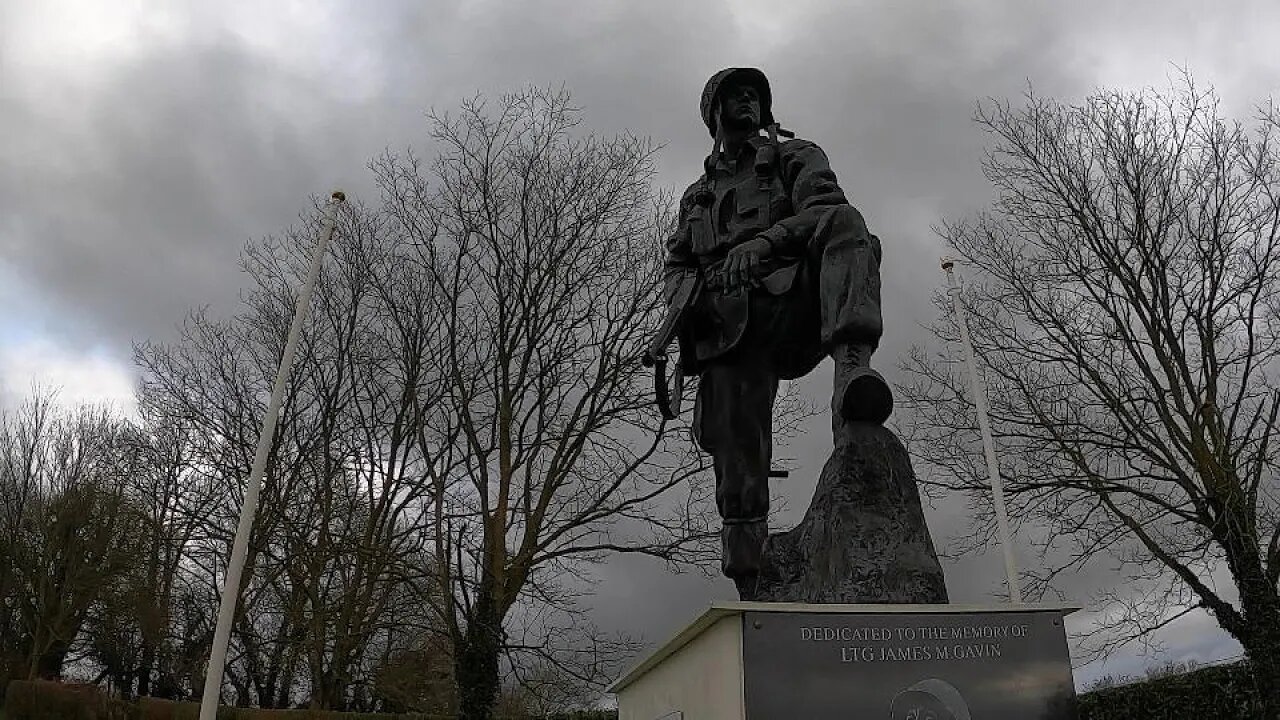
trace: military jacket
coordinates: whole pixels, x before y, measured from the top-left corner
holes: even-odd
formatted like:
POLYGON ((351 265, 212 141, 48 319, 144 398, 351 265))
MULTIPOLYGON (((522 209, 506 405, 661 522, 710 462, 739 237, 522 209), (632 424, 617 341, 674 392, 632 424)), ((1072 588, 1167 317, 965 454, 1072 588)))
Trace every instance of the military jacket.
MULTIPOLYGON (((678 226, 667 242, 666 280, 669 294, 679 278, 721 261, 730 249, 756 237, 767 238, 772 251, 762 271, 763 288, 727 294, 712 286, 702 292, 689 324, 681 333, 681 361, 686 372, 697 372, 701 365, 732 352, 755 326, 791 327, 790 334, 816 332, 810 317, 816 310, 797 283, 803 284, 808 246, 821 217, 832 207, 848 203, 824 152, 812 142, 795 138, 776 145, 766 137, 754 137, 744 144, 734 163, 721 158, 706 163, 707 171, 681 197, 678 226)), ((806 350, 795 368, 782 368, 782 377, 799 377, 821 358, 806 350)), ((808 346, 817 344, 809 337, 773 338, 778 342, 808 346)))

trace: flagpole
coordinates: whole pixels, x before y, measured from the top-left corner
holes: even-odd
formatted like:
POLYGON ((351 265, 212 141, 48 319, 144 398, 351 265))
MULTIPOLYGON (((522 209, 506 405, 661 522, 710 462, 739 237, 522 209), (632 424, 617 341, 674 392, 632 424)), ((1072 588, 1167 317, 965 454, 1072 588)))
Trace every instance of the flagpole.
POLYGON ((1017 605, 1023 603, 1019 585, 1016 562, 1009 526, 1002 482, 989 423, 987 401, 984 386, 977 365, 960 297, 959 286, 953 275, 954 260, 945 257, 940 265, 947 275, 948 292, 951 297, 970 378, 970 385, 975 405, 993 497, 998 533, 1001 544, 1011 603, 1017 605))
POLYGON ((292 321, 267 407, 239 518, 223 588, 200 708, 199 720, 215 720, 223 676, 227 649, 247 552, 247 545, 257 508, 260 489, 284 394, 292 369, 301 329, 306 320, 328 245, 335 230, 338 206, 345 202, 345 195, 340 191, 334 191, 326 205, 319 240, 312 257, 308 275, 299 293, 292 321))

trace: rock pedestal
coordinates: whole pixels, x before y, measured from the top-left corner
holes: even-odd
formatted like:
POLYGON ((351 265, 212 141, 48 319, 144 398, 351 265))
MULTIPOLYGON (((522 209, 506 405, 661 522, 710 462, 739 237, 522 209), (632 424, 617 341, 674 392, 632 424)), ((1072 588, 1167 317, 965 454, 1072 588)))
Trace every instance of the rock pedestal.
POLYGON ((743 601, 860 604, 940 604, 949 602, 942 571, 925 521, 915 477, 907 451, 898 438, 881 424, 851 423, 837 429, 835 449, 824 467, 808 510, 800 524, 790 531, 771 534, 766 541, 762 573, 754 590, 741 593, 743 601))

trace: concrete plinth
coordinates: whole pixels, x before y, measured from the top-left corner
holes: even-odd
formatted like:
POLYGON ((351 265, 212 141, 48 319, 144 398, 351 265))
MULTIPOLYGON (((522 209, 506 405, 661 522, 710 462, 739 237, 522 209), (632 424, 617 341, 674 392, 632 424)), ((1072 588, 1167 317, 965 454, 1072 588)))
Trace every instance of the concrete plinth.
POLYGON ((1063 617, 1079 608, 1062 605, 850 605, 731 602, 715 605, 609 687, 617 696, 621 720, 877 720, 975 720, 982 717, 1006 720, 1076 720, 1075 695, 1063 617))

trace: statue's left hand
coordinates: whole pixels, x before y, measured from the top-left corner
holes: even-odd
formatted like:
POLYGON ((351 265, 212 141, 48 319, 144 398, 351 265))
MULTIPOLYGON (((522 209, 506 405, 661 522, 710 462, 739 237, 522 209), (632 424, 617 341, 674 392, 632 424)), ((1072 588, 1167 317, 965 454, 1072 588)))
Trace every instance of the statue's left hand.
POLYGON ((758 272, 761 262, 771 254, 771 244, 767 238, 758 236, 729 250, 723 263, 721 274, 724 291, 731 292, 743 287, 755 287, 759 285, 758 272))

